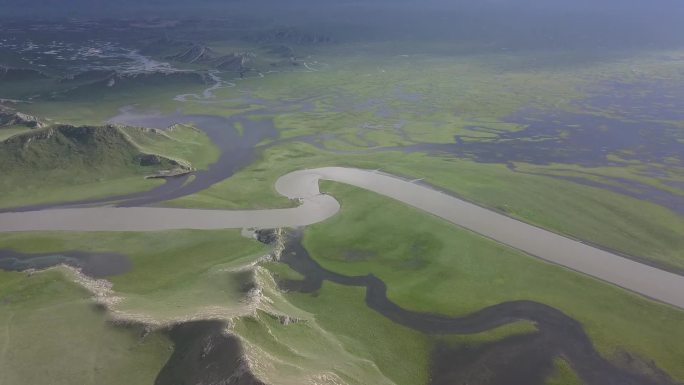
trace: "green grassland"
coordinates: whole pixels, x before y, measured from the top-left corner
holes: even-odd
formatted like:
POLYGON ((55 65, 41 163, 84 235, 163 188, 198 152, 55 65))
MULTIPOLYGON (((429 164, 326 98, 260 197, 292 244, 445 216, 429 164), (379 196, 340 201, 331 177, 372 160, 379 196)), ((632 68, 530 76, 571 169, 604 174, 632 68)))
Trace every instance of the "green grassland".
POLYGON ((554 306, 582 323, 599 350, 607 357, 612 357, 623 349, 647 360, 651 359, 676 378, 684 378, 680 363, 684 353, 678 341, 684 337, 681 325, 684 320, 684 314, 676 309, 655 303, 612 286, 524 255, 400 204, 348 186, 326 183, 323 190, 341 199, 343 209, 339 215, 306 231, 305 244, 316 260, 328 269, 350 275, 373 274, 387 282, 389 299, 409 309, 455 315, 466 314, 504 301, 522 299, 534 300, 554 306), (367 256, 358 259, 354 255, 367 256))
MULTIPOLYGON (((485 140, 492 137, 492 133, 518 130, 522 126, 503 122, 505 117, 524 108, 578 110, 576 102, 589 95, 607 91, 608 84, 618 79, 622 84, 681 77, 681 64, 668 58, 677 57, 679 51, 636 52, 590 60, 576 66, 565 63, 566 55, 551 55, 543 62, 531 63, 528 55, 520 53, 454 55, 448 53, 454 47, 440 46, 401 47, 407 50, 407 55, 380 44, 358 44, 320 47, 313 52, 317 60, 326 64, 315 71, 292 70, 239 81, 235 87, 216 90, 216 98, 209 103, 173 101, 174 96, 184 93, 201 93, 204 85, 176 82, 133 85, 113 90, 103 87, 92 91, 93 98, 81 98, 71 95, 22 105, 26 112, 56 121, 78 124, 98 124, 116 114, 121 107, 131 105, 142 111, 198 113, 226 116, 285 100, 310 97, 315 107, 313 111, 272 112, 283 139, 323 133, 328 135, 320 144, 327 149, 353 151, 421 142, 452 143, 454 135, 466 135, 465 140, 485 140), (250 105, 241 105, 238 100, 246 91, 251 97, 250 105), (414 51, 434 52, 430 54, 415 54, 414 51)), ((646 182, 657 188, 674 190, 659 177, 643 177, 643 165, 626 164, 620 170, 599 168, 590 171, 603 175, 619 172, 625 177, 646 182)), ((219 203, 215 198, 200 202, 193 198, 185 203, 196 205, 219 203)), ((230 43, 212 42, 220 51, 231 50, 230 43)), ((680 172, 667 178, 676 182, 682 179, 680 172)), ((611 111, 593 111, 600 116, 611 111)))
POLYGON ((17 135, 31 130, 32 129, 24 126, 10 126, 8 127, 0 127, 0 141, 3 141, 15 135, 17 135))
MULTIPOLYGON (((283 384, 295 384, 302 379, 325 375, 342 378, 348 384, 389 383, 406 385, 426 383, 429 377, 431 351, 438 342, 446 342, 456 346, 465 344, 476 345, 532 330, 532 326, 524 323, 516 323, 484 333, 456 338, 452 336, 430 337, 393 323, 365 305, 363 289, 346 287, 330 283, 326 283, 315 294, 288 293, 284 295, 287 301, 310 314, 305 320, 285 325, 267 314, 259 313, 255 316, 241 318, 234 329, 248 346, 248 354, 260 369, 262 364, 266 368, 262 373, 264 379, 283 384)), ((268 264, 268 269, 282 274, 282 265, 268 264)))
POLYGON ((36 130, 0 142, 0 166, 3 176, 0 186, 2 193, 2 205, 8 207, 21 205, 103 197, 149 189, 160 184, 160 180, 148 180, 145 176, 177 167, 174 162, 191 168, 194 161, 201 169, 218 157, 216 149, 204 134, 190 128, 180 126, 168 132, 110 126, 100 127, 82 127, 60 126, 59 127, 36 130), (146 164, 140 159, 143 154, 160 154, 158 163, 146 164))
MULTIPOLYGON (((0 353, 2 357, 0 383, 71 384, 75 382, 85 384, 151 384, 172 352, 172 344, 161 332, 142 333, 142 329, 109 323, 111 315, 93 305, 90 293, 70 280, 72 275, 58 268, 32 274, 0 272, 0 353)), ((125 299, 116 309, 119 313, 130 314, 129 319, 157 324, 173 319, 186 319, 206 314, 208 308, 238 309, 244 296, 241 285, 246 282, 245 273, 231 272, 232 268, 251 262, 266 252, 265 246, 243 237, 236 231, 196 232, 139 233, 26 233, 2 234, 0 245, 25 252, 46 252, 76 249, 88 251, 118 251, 130 256, 134 267, 130 272, 112 278, 114 292, 125 299)))
POLYGON ((140 149, 142 153, 157 154, 176 161, 180 163, 186 163, 197 169, 206 169, 208 165, 214 162, 219 157, 219 151, 207 136, 201 131, 188 125, 177 125, 165 130, 142 130, 137 128, 127 127, 123 127, 122 129, 140 149))
MULTIPOLYGON (((239 266, 254 260, 267 252, 264 245, 241 236, 239 231, 226 230, 224 231, 175 231, 144 233, 74 233, 70 232, 36 233, 8 233, 0 235, 0 244, 6 248, 10 248, 29 253, 47 252, 73 249, 94 252, 116 251, 128 255, 132 261, 134 267, 128 273, 110 278, 117 292, 144 296, 162 293, 170 289, 181 291, 191 286, 200 279, 201 275, 217 265, 233 264, 239 266)), ((217 289, 217 297, 221 295, 217 289)))
MULTIPOLYGON (((73 200, 91 196, 83 185, 99 182, 108 182, 137 175, 142 180, 145 175, 168 166, 168 163, 155 166, 141 166, 138 157, 140 153, 116 128, 72 127, 60 127, 54 129, 48 128, 13 137, 1 143, 0 157, 3 176, 0 187, 3 192, 3 204, 8 206, 57 200, 61 198, 60 189, 73 193, 73 200), (50 188, 58 191, 54 195, 50 188)), ((121 186, 125 189, 140 186, 141 182, 130 186, 121 186)), ((149 182, 145 185, 152 186, 158 182, 149 182)))
POLYGON ((0 384, 113 384, 151 384, 171 352, 171 342, 157 332, 141 337, 141 330, 113 325, 107 321, 107 315, 92 305, 89 293, 79 286, 66 280, 60 271, 51 270, 34 274, 29 277, 23 273, 0 273, 0 384))
POLYGON ((117 94, 107 95, 106 90, 98 91, 107 96, 103 99, 99 98, 76 100, 69 98, 61 100, 48 100, 35 103, 25 107, 25 111, 45 118, 55 122, 83 125, 99 125, 117 115, 122 107, 133 106, 142 110, 171 113, 185 105, 172 99, 179 94, 186 93, 201 93, 207 86, 190 86, 181 87, 171 84, 166 86, 142 88, 135 92, 123 95, 117 94))
POLYGON ((65 94, 60 92, 74 85, 65 86, 54 80, 34 82, 18 82, 9 88, 4 85, 0 97, 15 98, 21 100, 28 95, 41 95, 30 103, 22 103, 18 107, 22 112, 37 116, 52 122, 79 125, 100 125, 119 113, 120 108, 131 106, 139 106, 149 110, 164 112, 173 112, 180 106, 179 102, 174 101, 174 97, 179 94, 192 93, 200 93, 209 86, 201 82, 188 81, 183 79, 170 78, 163 81, 159 79, 133 81, 118 88, 110 88, 103 84, 75 88, 78 92, 73 91, 65 94))
MULTIPOLYGON (((211 317, 234 320, 232 331, 241 337, 256 372, 265 378, 285 384, 297 384, 320 375, 338 376, 351 384, 379 383, 408 385, 424 382, 428 375, 430 350, 439 339, 431 338, 394 324, 365 306, 361 289, 328 284, 316 295, 277 292, 269 273, 262 269, 252 270, 239 268, 251 263, 266 252, 266 247, 254 241, 241 237, 237 231, 173 231, 153 233, 18 233, 0 235, 0 245, 25 252, 47 252, 68 249, 123 252, 130 256, 134 266, 131 271, 111 278, 115 295, 125 298, 114 309, 132 319, 155 324, 176 320, 211 317), (255 313, 245 307, 244 285, 261 283, 266 306, 255 313), (287 314, 294 322, 286 325, 274 317, 278 314, 287 314)), ((88 299, 89 294, 67 280, 68 275, 53 270, 28 276, 24 273, 3 273, 3 298, 10 298, 28 309, 39 308, 34 302, 18 301, 26 285, 32 285, 46 277, 49 295, 32 292, 25 294, 64 315, 51 321, 50 349, 62 346, 73 338, 75 353, 87 352, 111 333, 128 333, 128 329, 118 329, 105 322, 107 315, 94 310, 88 299), (102 337, 86 342, 75 334, 79 330, 101 330, 102 337), (71 287, 67 299, 60 298, 61 287, 71 287), (72 317, 78 317, 81 328, 69 331, 74 321, 72 317), (79 306, 66 305, 75 301, 79 306)), ((137 375, 152 375, 169 355, 169 341, 152 332, 136 348, 126 350, 128 361, 123 362, 118 346, 125 345, 135 334, 111 344, 108 357, 119 365, 110 370, 135 370, 137 364, 145 366, 149 371, 137 375)), ((515 324, 479 335, 444 339, 453 344, 461 343, 478 344, 530 330, 530 325, 515 324)), ((54 379, 57 384, 67 383, 76 371, 87 371, 88 365, 60 362, 60 375, 54 379)), ((270 263, 265 266, 280 276, 290 275, 288 267, 277 263, 270 263)), ((13 342, 20 330, 13 324, 8 333, 13 342)), ((24 340, 37 345, 45 343, 27 334, 24 340)), ((9 372, 21 378, 26 374, 16 369, 9 372)))
MULTIPOLYGON (((564 66, 562 55, 540 65, 523 54, 469 55, 401 54, 380 44, 341 45, 313 52, 323 64, 315 71, 284 72, 238 82, 236 87, 217 90, 213 103, 173 101, 175 95, 205 90, 201 84, 132 84, 112 90, 103 87, 24 105, 22 111, 61 123, 98 125, 130 105, 139 110, 228 116, 289 100, 311 97, 312 111, 280 110, 258 114, 258 118, 273 118, 283 140, 326 133, 318 144, 327 151, 297 141, 260 148, 261 158, 229 179, 193 195, 163 203, 171 206, 224 209, 291 207, 295 204, 278 195, 273 186, 278 177, 293 170, 325 166, 346 166, 376 169, 424 181, 470 201, 553 231, 677 269, 684 269, 684 218, 658 205, 600 189, 524 172, 586 177, 597 181, 616 175, 678 194, 682 192, 666 183, 683 180, 678 158, 663 168, 665 177, 645 175, 646 168, 658 165, 624 161, 621 168, 515 164, 518 173, 501 164, 487 164, 446 156, 366 151, 373 148, 422 142, 451 143, 455 134, 486 141, 496 133, 519 130, 522 126, 504 122, 505 117, 524 108, 577 110, 576 102, 614 80, 628 81, 681 79, 681 64, 676 60, 662 60, 682 53, 637 54, 564 66), (262 102, 236 102, 245 93, 262 102)), ((362 290, 327 283, 315 294, 280 293, 265 270, 248 266, 268 251, 266 247, 233 231, 178 231, 154 233, 64 233, 0 234, 0 246, 27 252, 46 252, 71 249, 122 252, 132 257, 133 270, 110 279, 115 293, 124 298, 115 310, 140 321, 159 323, 196 318, 233 319, 232 330, 242 338, 256 373, 273 383, 300 384, 308 380, 343 380, 351 384, 424 384, 429 374, 429 355, 436 343, 479 344, 531 330, 531 324, 519 323, 475 336, 443 336, 431 338, 394 324, 365 306, 362 290), (265 299, 257 307, 247 295, 258 284, 265 299), (300 322, 282 324, 277 315, 287 315, 300 322)), ((602 354, 613 359, 625 350, 646 361, 652 360, 678 380, 684 380, 682 312, 519 253, 390 200, 343 185, 323 183, 323 189, 342 201, 341 214, 306 231, 305 244, 323 266, 345 274, 375 274, 387 282, 390 298, 406 309, 460 315, 508 300, 531 299, 555 306, 582 323, 602 354)), ((105 314, 94 309, 86 292, 70 282, 57 270, 34 274, 0 273, 0 362, 0 384, 37 383, 48 377, 55 383, 150 383, 170 353, 168 339, 153 333, 140 340, 134 331, 111 326, 105 314)), ((168 132, 133 128, 91 129, 84 138, 61 133, 28 143, 14 128, 0 130, 0 205, 9 206, 108 196, 150 189, 162 182, 143 177, 170 165, 142 166, 136 160, 141 153, 152 153, 202 169, 219 155, 206 136, 190 127, 178 126, 168 132)), ((549 385, 579 383, 569 364, 559 359, 549 385)), ((13 91, 27 94, 46 91, 55 84, 39 81, 13 91)), ((282 277, 297 275, 280 263, 265 266, 282 277)), ((593 111, 606 117, 615 111, 593 111)))
POLYGON ((673 161, 671 165, 666 165, 633 161, 627 161, 620 159, 615 159, 622 165, 607 167, 584 167, 566 164, 553 164, 542 167, 523 163, 516 164, 518 171, 538 173, 549 175, 568 176, 581 178, 613 185, 618 184, 614 179, 617 178, 628 181, 635 181, 647 186, 651 186, 664 191, 677 195, 684 196, 684 190, 673 187, 671 184, 679 182, 684 179, 684 167, 680 166, 678 161, 673 161), (658 177, 653 176, 651 170, 656 170, 660 173, 658 177))
POLYGON ((380 168, 384 171, 405 176, 409 179, 424 178, 426 182, 481 205, 544 228, 625 253, 677 268, 684 268, 684 218, 660 206, 601 189, 547 177, 513 172, 503 165, 485 164, 445 157, 389 152, 359 155, 330 154, 306 144, 297 143, 270 148, 264 151, 261 159, 229 179, 199 193, 170 202, 170 204, 186 207, 213 208, 246 208, 290 207, 293 203, 278 195, 273 186, 279 176, 298 169, 326 166, 349 166, 370 169, 380 168))
POLYGON ((555 359, 555 371, 551 378, 548 379, 546 385, 580 385, 583 383, 572 370, 569 364, 565 360, 561 359, 555 359))
MULTIPOLYGON (((232 330, 242 339, 255 370, 265 378, 281 380, 277 383, 298 384, 321 373, 327 373, 335 366, 334 374, 348 380, 350 384, 391 383, 370 359, 349 350, 347 342, 321 326, 312 313, 298 308, 279 293, 270 274, 263 269, 245 268, 268 250, 264 245, 240 236, 238 231, 175 231, 154 233, 102 233, 86 234, 68 233, 2 234, 0 245, 25 252, 46 252, 73 248, 91 251, 117 250, 130 256, 134 266, 130 272, 112 278, 114 294, 124 299, 113 308, 119 316, 154 325, 171 321, 204 318, 232 319, 232 330), (246 300, 245 286, 260 284, 266 299, 256 313, 246 300), (298 321, 288 325, 281 324, 276 317, 280 313, 298 321), (283 353, 289 352, 275 357, 269 355, 283 353)), ((40 376, 47 371, 56 373, 50 383, 65 384, 83 378, 82 383, 93 383, 92 376, 99 370, 111 371, 113 382, 123 378, 113 374, 117 371, 130 372, 131 383, 150 383, 170 353, 170 343, 158 333, 148 334, 145 338, 136 340, 136 331, 106 323, 108 315, 92 306, 89 293, 69 281, 70 275, 55 269, 30 275, 24 273, 1 273, 0 297, 3 307, 12 306, 0 318, 8 327, 0 346, 2 350, 16 349, 16 356, 26 362, 5 361, 17 365, 2 372, 11 384, 13 379, 37 378, 33 383, 44 383, 40 376), (74 349, 62 359, 48 362, 37 373, 26 373, 36 361, 26 356, 36 349, 46 349, 38 356, 47 359, 64 345, 74 349), (77 356, 97 352, 96 361, 77 356), (31 327, 41 327, 40 332, 30 334, 31 327), (24 348, 18 348, 15 341, 20 341, 24 348), (29 321, 22 328, 21 319, 29 321), (24 312, 13 310, 20 305, 24 312), (96 338, 85 338, 99 332, 96 338)), ((362 301, 353 302, 348 310, 352 312, 364 310, 362 301)), ((392 327, 391 323, 376 315, 384 327, 392 327)))

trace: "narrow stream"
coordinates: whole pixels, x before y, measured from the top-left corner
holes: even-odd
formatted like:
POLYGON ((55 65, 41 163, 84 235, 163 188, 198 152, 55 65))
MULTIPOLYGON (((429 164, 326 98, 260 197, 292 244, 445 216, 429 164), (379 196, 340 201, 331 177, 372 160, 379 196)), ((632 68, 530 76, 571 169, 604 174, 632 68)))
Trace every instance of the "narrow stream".
POLYGON ((327 270, 313 260, 301 243, 301 233, 295 233, 289 236, 281 261, 305 277, 303 280, 281 280, 279 284, 283 290, 307 293, 313 293, 320 289, 324 280, 347 286, 366 287, 366 305, 399 325, 430 335, 473 334, 488 331, 503 325, 522 320, 530 321, 536 325, 538 332, 521 336, 513 336, 481 347, 464 355, 454 348, 445 346, 438 346, 433 359, 432 385, 460 383, 469 379, 462 376, 469 374, 473 365, 485 364, 491 369, 497 369, 484 384, 523 385, 543 384, 545 379, 552 371, 554 358, 562 357, 568 361, 586 385, 662 385, 675 383, 667 374, 656 368, 652 368, 653 377, 623 369, 606 360, 596 350, 580 323, 555 308, 533 301, 514 301, 498 304, 461 317, 454 317, 438 314, 416 312, 402 308, 387 298, 387 286, 382 280, 371 274, 364 276, 347 276, 327 270), (450 357, 459 361, 444 361, 450 357))

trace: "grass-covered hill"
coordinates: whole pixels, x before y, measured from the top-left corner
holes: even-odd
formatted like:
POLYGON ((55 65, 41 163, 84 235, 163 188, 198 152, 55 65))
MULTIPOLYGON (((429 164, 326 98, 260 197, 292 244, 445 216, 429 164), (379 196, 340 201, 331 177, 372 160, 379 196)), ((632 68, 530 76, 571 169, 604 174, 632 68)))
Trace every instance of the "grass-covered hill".
POLYGON ((142 173, 150 173, 162 169, 176 166, 176 162, 160 157, 151 157, 140 152, 137 148, 117 126, 92 127, 87 126, 77 127, 64 125, 30 132, 9 138, 0 144, 0 158, 4 175, 19 174, 40 174, 67 171, 72 175, 85 174, 100 174, 104 176, 130 171, 142 173))
POLYGON ((7 207, 29 204, 107 196, 148 189, 159 183, 144 178, 165 171, 180 173, 192 170, 194 161, 198 161, 204 167, 209 160, 195 155, 211 153, 212 146, 204 134, 186 126, 176 127, 171 131, 115 126, 80 126, 60 125, 41 129, 36 129, 9 137, 0 143, 0 174, 4 175, 0 183, 0 206, 7 207))

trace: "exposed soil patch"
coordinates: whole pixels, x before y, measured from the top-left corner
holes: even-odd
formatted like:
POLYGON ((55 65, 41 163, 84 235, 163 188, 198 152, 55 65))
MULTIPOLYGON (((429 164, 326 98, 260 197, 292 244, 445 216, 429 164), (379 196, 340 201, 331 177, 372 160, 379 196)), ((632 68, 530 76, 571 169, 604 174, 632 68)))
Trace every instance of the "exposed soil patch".
POLYGON ((437 347, 433 359, 432 384, 459 384, 476 383, 496 385, 527 385, 542 384, 551 371, 554 357, 563 357, 568 361, 586 385, 653 385, 676 384, 668 375, 658 368, 651 368, 647 374, 631 365, 620 367, 602 357, 596 350, 580 323, 555 308, 534 301, 515 301, 501 303, 461 317, 451 317, 446 315, 416 312, 404 309, 387 298, 385 283, 373 275, 359 276, 345 276, 325 269, 312 259, 301 243, 301 234, 294 234, 286 241, 286 248, 280 260, 304 276, 304 280, 283 280, 278 284, 283 290, 313 293, 320 289, 324 280, 340 284, 366 288, 366 305, 394 322, 429 335, 462 334, 472 334, 487 331, 503 325, 522 320, 533 322, 539 331, 528 335, 512 337, 474 349, 437 347), (484 364, 491 373, 486 376, 479 370, 484 364))

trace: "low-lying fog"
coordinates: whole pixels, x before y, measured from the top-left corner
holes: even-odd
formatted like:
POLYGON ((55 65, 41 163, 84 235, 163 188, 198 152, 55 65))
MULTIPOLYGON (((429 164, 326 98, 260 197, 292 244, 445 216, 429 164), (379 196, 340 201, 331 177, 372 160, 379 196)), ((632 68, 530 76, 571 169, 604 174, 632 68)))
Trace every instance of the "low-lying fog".
POLYGON ((134 17, 163 18, 167 17, 224 18, 246 21, 256 26, 263 24, 305 25, 328 31, 341 41, 399 39, 413 39, 466 40, 478 45, 487 44, 495 49, 510 49, 585 48, 598 50, 608 48, 664 48, 684 45, 684 2, 679 0, 452 0, 377 0, 335 1, 331 0, 287 1, 257 0, 253 1, 203 0, 190 2, 177 0, 123 0, 114 2, 103 0, 0 0, 0 19, 20 17, 28 18, 89 17, 99 18, 134 17))

